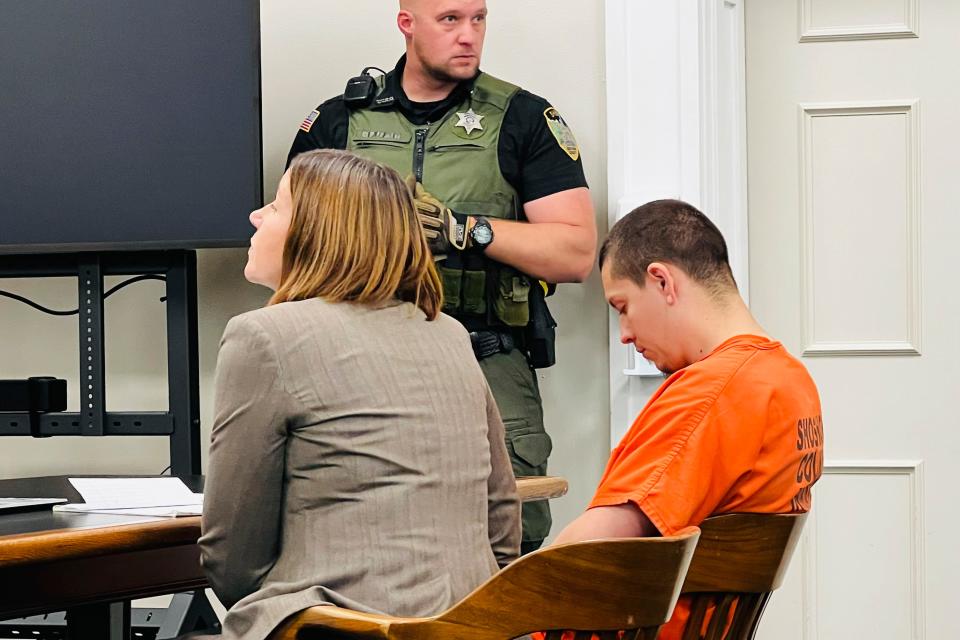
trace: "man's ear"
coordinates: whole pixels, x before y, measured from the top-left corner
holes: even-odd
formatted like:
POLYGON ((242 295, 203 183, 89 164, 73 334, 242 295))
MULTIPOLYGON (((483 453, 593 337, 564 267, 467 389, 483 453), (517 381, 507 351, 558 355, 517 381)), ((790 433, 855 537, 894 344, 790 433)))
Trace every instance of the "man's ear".
POLYGON ((647 270, 648 277, 654 281, 651 284, 655 286, 657 291, 663 296, 668 304, 674 304, 677 299, 677 282, 670 266, 666 264, 657 262, 653 262, 648 265, 647 270))
POLYGON ((414 15, 408 10, 403 9, 398 12, 397 19, 397 25, 402 34, 407 38, 411 38, 413 34, 414 15))

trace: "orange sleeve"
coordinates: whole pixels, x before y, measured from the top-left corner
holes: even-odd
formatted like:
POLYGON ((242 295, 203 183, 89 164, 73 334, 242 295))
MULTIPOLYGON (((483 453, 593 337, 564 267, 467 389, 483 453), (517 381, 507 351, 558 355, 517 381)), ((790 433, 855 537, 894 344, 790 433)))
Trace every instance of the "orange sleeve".
POLYGON ((713 393, 703 387, 713 382, 693 376, 678 380, 655 396, 640 414, 621 444, 612 454, 590 507, 605 506, 634 502, 645 514, 663 535, 670 535, 691 524, 697 524, 710 514, 742 475, 750 471, 757 457, 763 432, 743 418, 754 413, 740 404, 756 402, 743 397, 732 399, 727 397, 722 386, 713 393))

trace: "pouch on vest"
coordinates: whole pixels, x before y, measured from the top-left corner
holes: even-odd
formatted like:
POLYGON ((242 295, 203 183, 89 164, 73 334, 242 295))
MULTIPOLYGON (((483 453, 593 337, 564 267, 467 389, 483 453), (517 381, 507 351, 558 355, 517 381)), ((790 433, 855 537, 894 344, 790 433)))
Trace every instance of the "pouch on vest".
POLYGON ((486 271, 464 270, 463 275, 462 298, 462 309, 464 313, 475 314, 479 315, 486 313, 486 271))
POLYGON ((530 319, 529 306, 529 296, 531 285, 529 278, 516 270, 502 265, 498 272, 497 292, 494 298, 494 315, 507 326, 516 327, 523 327, 527 325, 530 319))
POLYGON ((459 310, 461 303, 461 280, 462 270, 443 266, 439 266, 439 272, 443 294, 444 303, 442 308, 443 312, 454 316, 459 310))
POLYGON ((472 252, 453 251, 448 254, 446 259, 438 265, 444 296, 443 312, 462 320, 465 315, 484 316, 488 309, 488 281, 485 256, 472 252))

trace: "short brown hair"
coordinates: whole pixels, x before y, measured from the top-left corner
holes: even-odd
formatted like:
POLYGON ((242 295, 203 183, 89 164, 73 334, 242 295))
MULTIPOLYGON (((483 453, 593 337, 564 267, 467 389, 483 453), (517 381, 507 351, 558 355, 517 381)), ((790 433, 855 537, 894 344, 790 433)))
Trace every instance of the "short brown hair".
POLYGON ((648 266, 654 262, 665 262, 679 267, 694 280, 715 293, 737 287, 729 263, 727 247, 720 230, 701 212, 687 202, 666 199, 649 202, 633 210, 613 226, 599 253, 599 265, 601 269, 609 257, 613 276, 628 278, 643 287, 648 266))
POLYGON ((344 301, 376 305, 395 299, 415 303, 431 321, 438 316, 442 303, 441 285, 432 256, 420 227, 409 188, 393 169, 344 151, 320 150, 299 154, 289 167, 293 214, 284 247, 281 280, 270 304, 319 297, 332 302, 344 301))

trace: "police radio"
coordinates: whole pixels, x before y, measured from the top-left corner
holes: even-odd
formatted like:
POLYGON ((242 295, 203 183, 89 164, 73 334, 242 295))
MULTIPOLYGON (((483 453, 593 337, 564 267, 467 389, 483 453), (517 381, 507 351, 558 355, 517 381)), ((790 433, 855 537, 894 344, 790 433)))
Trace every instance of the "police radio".
POLYGON ((368 72, 371 70, 379 71, 382 75, 386 75, 384 71, 376 67, 367 67, 362 70, 360 75, 352 78, 348 81, 343 94, 343 100, 347 107, 352 108, 362 108, 367 106, 371 103, 376 92, 376 83, 375 78, 368 72))

